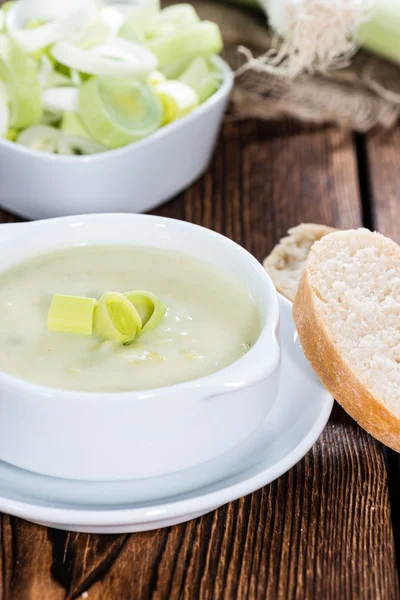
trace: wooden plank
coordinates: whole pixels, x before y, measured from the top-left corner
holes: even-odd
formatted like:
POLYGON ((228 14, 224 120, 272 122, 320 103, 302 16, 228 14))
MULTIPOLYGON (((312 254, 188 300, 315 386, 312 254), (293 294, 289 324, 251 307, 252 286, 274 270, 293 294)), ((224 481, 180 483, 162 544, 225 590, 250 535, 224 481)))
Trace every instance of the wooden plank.
MULTIPOLYGON (((388 133, 371 134, 367 139, 364 149, 365 172, 369 174, 365 183, 371 208, 371 227, 390 237, 400 244, 400 128, 388 133)), ((400 455, 388 449, 385 454, 389 477, 391 500, 393 508, 393 521, 397 551, 398 564, 400 565, 400 516, 398 509, 400 502, 400 455)))
MULTIPOLYGON (((321 438, 303 460, 287 474, 264 489, 192 522, 160 531, 126 536, 92 536, 51 531, 4 516, 2 520, 0 560, 1 599, 78 598, 87 590, 90 600, 116 598, 124 600, 192 598, 342 599, 365 598, 388 600, 399 596, 386 474, 381 448, 337 407, 321 438)), ((208 173, 184 194, 154 212, 195 222, 224 233, 247 248, 261 261, 288 227, 302 221, 323 222, 341 227, 358 226, 361 221, 356 155, 351 135, 334 129, 302 130, 289 125, 276 127, 254 124, 227 125, 208 173)))
POLYGON ((366 146, 366 157, 368 172, 368 180, 367 185, 369 185, 372 207, 373 226, 379 231, 400 243, 400 127, 391 133, 369 135, 366 146))

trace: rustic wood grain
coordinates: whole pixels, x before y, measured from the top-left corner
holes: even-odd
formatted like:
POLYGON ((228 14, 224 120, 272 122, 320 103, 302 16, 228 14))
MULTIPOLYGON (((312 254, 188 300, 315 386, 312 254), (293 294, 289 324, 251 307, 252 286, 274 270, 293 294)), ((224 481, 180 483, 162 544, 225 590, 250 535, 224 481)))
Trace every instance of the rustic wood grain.
MULTIPOLYGON (((313 448, 297 466, 270 486, 192 522, 156 532, 119 536, 82 535, 44 529, 7 516, 2 516, 0 554, 0 598, 9 600, 77 598, 87 591, 89 600, 194 599, 240 599, 391 600, 399 597, 387 479, 381 447, 337 407, 328 426, 313 448)), ((276 127, 254 124, 226 125, 209 171, 186 192, 154 212, 195 222, 224 233, 247 248, 261 260, 287 228, 301 221, 322 222, 340 227, 359 226, 362 217, 354 140, 350 134, 332 129, 302 130, 290 125, 276 127)))
POLYGON ((372 225, 379 231, 400 243, 400 127, 391 133, 371 134, 366 141, 366 151, 365 156, 366 162, 367 184, 370 190, 370 200, 372 207, 372 225))
MULTIPOLYGON (((370 227, 379 231, 400 243, 400 128, 390 133, 370 134, 364 143, 361 154, 364 158, 364 171, 367 175, 364 184, 366 188, 368 201, 370 205, 370 227)), ((397 551, 397 560, 400 565, 400 514, 398 510, 400 503, 400 455, 390 450, 386 450, 385 455, 387 467, 390 479, 390 487, 391 501, 393 508, 393 521, 397 551)))

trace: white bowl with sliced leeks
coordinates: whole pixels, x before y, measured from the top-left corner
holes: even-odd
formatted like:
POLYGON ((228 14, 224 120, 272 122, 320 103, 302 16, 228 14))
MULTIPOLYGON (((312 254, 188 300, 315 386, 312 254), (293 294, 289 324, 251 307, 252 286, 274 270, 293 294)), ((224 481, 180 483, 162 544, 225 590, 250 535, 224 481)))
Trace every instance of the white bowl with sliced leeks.
POLYGON ((110 4, 105 0, 18 0, 6 4, 0 13, 0 152, 0 206, 26 218, 36 219, 93 212, 140 212, 151 209, 182 190, 203 173, 213 151, 233 82, 233 75, 228 66, 217 54, 223 47, 218 25, 201 20, 189 4, 175 5, 161 10, 151 2, 110 4))
POLYGON ((0 459, 21 468, 51 476, 91 480, 111 480, 152 477, 178 471, 215 458, 244 440, 261 425, 276 401, 279 386, 280 350, 278 339, 279 311, 277 293, 267 273, 253 256, 230 240, 210 230, 178 220, 135 214, 102 214, 0 225, 0 354, 0 459))

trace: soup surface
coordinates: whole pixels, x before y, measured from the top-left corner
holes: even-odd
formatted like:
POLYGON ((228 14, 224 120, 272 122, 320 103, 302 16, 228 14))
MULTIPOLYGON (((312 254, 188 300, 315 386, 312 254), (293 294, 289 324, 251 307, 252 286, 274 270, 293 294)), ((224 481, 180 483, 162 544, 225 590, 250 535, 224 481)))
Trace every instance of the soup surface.
POLYGON ((29 381, 51 387, 83 391, 118 392, 160 387, 198 378, 214 372, 232 363, 245 354, 260 334, 260 320, 254 301, 242 284, 206 263, 180 253, 135 246, 78 246, 38 256, 3 273, 0 277, 0 370, 29 381), (135 289, 144 289, 157 295, 168 308, 163 321, 152 331, 127 347, 111 341, 103 341, 94 335, 90 337, 66 333, 47 332, 47 314, 54 293, 100 298, 105 291, 127 292, 135 289))

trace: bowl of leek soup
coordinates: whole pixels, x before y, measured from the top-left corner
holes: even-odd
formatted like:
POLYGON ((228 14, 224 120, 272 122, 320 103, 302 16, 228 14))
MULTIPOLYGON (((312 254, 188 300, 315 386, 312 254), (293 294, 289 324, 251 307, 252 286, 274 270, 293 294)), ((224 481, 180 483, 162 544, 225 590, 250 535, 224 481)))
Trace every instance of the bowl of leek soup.
POLYGON ((33 0, 16 0, 0 10, 0 204, 18 214, 31 219, 104 211, 137 212, 148 210, 180 191, 203 172, 211 155, 232 85, 233 76, 228 66, 217 56, 222 48, 221 32, 215 23, 201 20, 191 4, 179 4, 162 9, 154 2, 109 4, 106 0, 72 0, 68 2, 33 0))
POLYGON ((58 477, 91 480, 112 480, 158 476, 187 468, 216 457, 247 438, 265 419, 277 397, 280 357, 277 335, 279 312, 276 290, 260 264, 243 248, 215 232, 185 222, 153 216, 108 214, 53 219, 1 226, 0 281, 0 305, 3 317, 0 323, 0 459, 27 470, 58 477))

